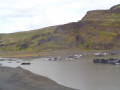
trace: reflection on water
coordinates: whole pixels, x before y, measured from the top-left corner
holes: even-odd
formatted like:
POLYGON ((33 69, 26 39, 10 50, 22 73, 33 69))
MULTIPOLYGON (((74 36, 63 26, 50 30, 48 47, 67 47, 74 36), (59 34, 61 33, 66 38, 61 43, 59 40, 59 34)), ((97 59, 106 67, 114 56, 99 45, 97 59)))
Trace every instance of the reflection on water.
MULTIPOLYGON (((68 60, 52 61, 48 61, 40 60, 39 58, 32 61, 31 60, 31 65, 22 65, 19 63, 14 62, 10 63, 2 61, 0 62, 4 62, 3 64, 4 66, 8 66, 13 67, 20 66, 24 68, 33 72, 34 73, 42 75, 50 78, 63 85, 74 88, 82 90, 120 90, 120 66, 118 65, 114 66, 116 65, 102 64, 95 64, 92 62, 93 58, 98 58, 98 57, 91 56, 87 56, 77 60, 68 60)), ((104 57, 105 59, 110 58, 112 57, 115 58, 120 58, 120 56, 118 55, 111 56, 109 55, 104 57)), ((103 57, 99 57, 99 58, 103 58, 103 57)))

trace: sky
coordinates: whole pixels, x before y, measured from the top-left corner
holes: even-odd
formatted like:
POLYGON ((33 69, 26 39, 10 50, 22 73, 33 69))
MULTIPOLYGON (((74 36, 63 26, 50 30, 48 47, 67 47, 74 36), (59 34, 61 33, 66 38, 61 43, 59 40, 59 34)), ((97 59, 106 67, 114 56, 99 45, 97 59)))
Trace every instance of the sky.
POLYGON ((0 0, 0 33, 11 33, 15 32, 26 31, 31 30, 38 29, 50 26, 64 24, 71 22, 76 22, 82 19, 82 18, 86 13, 87 11, 94 10, 108 9, 113 6, 119 4, 120 4, 120 0, 0 0))

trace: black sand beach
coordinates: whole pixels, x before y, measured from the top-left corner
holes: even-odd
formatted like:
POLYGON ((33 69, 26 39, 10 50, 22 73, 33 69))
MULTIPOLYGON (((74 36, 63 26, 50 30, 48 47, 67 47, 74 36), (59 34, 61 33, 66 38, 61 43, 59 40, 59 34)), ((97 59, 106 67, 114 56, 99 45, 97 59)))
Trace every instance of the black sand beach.
POLYGON ((60 85, 57 83, 45 77, 31 73, 30 71, 25 70, 20 67, 14 68, 4 67, 0 67, 0 90, 76 90, 71 88, 70 88, 60 85))

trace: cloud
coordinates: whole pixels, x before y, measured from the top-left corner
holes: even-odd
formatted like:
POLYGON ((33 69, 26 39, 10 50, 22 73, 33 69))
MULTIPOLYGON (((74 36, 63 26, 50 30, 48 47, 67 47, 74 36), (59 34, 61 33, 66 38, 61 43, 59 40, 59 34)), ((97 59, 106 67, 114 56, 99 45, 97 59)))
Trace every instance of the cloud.
POLYGON ((100 9, 108 9, 112 6, 120 3, 120 0, 104 0, 103 2, 100 0, 18 0, 1 0, 0 3, 0 33, 8 33, 13 32, 30 30, 35 29, 41 28, 54 25, 62 24, 71 22, 75 22, 79 20, 85 15, 87 11, 91 10, 100 9))

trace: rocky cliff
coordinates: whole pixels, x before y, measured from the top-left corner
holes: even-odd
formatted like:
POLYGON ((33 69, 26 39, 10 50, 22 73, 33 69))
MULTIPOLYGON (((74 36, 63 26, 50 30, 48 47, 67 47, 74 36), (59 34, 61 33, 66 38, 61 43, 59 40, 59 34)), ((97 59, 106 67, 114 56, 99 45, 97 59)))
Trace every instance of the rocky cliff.
POLYGON ((18 50, 39 51, 49 49, 69 49, 73 48, 86 49, 94 50, 93 49, 98 50, 105 49, 103 50, 114 49, 119 49, 120 47, 120 4, 110 8, 109 10, 100 10, 88 11, 86 15, 83 18, 83 19, 77 22, 74 22, 62 25, 54 26, 32 31, 23 32, 7 34, 1 34, 0 37, 0 50, 11 50, 15 51, 18 50))
POLYGON ((55 31, 55 33, 59 33, 68 34, 68 32, 71 36, 75 36, 75 42, 77 47, 82 47, 86 49, 114 49, 119 48, 120 44, 120 13, 120 5, 115 5, 117 6, 114 6, 108 10, 100 10, 88 11, 86 15, 83 18, 83 19, 78 22, 62 25, 57 27, 55 31))

